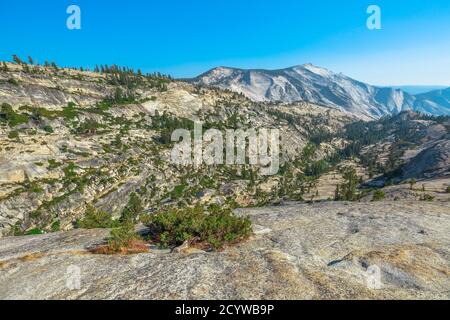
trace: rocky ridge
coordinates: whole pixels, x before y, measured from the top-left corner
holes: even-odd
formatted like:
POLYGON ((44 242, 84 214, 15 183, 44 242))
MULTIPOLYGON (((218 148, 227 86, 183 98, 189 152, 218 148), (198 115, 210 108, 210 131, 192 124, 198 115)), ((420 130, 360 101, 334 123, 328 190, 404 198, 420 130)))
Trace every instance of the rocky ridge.
POLYGON ((417 95, 411 95, 402 90, 388 87, 377 87, 353 79, 341 73, 337 74, 327 69, 307 64, 279 70, 243 69, 224 67, 215 68, 195 78, 187 80, 195 84, 210 86, 226 89, 243 94, 254 101, 276 101, 289 102, 304 101, 317 104, 335 107, 362 119, 377 119, 386 115, 394 115, 403 111, 410 110, 435 115, 450 115, 449 95, 450 89, 433 91, 429 93, 417 95))

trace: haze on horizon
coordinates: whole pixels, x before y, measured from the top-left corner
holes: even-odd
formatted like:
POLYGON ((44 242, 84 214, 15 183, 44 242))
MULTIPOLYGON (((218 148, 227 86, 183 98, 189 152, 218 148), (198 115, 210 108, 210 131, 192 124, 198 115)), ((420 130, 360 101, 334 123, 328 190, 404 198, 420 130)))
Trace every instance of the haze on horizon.
POLYGON ((225 66, 249 69, 279 69, 307 63, 313 64, 373 85, 384 86, 418 85, 423 86, 450 86, 450 2, 446 0, 421 1, 351 0, 341 3, 319 0, 280 0, 275 7, 270 0, 251 0, 243 2, 238 0, 218 1, 199 0, 194 2, 171 0, 163 2, 131 0, 125 3, 119 3, 102 0, 93 1, 83 0, 55 3, 20 0, 10 3, 0 2, 0 28, 3 32, 0 44, 0 60, 10 60, 13 53, 25 58, 29 55, 39 62, 54 61, 63 66, 81 66, 93 68, 97 64, 117 64, 141 69, 145 72, 161 71, 178 78, 193 77, 218 66, 225 66), (82 19, 82 30, 68 30, 66 26, 66 9, 71 3, 81 7, 82 19), (366 27, 367 7, 376 3, 381 9, 382 30, 370 30, 366 27))

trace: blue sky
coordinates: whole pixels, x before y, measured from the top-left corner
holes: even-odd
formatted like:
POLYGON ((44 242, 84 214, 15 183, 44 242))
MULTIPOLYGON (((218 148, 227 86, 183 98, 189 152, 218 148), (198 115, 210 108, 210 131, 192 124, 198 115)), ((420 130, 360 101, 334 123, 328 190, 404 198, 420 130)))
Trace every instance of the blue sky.
POLYGON ((17 0, 0 2, 0 60, 9 60, 13 53, 24 57, 30 55, 41 62, 49 60, 65 66, 93 66, 97 64, 114 64, 125 65, 147 71, 161 71, 177 77, 188 77, 197 75, 213 67, 222 65, 246 68, 282 68, 309 62, 353 77, 359 80, 378 85, 450 85, 450 0, 348 0, 342 1, 320 0, 160 0, 129 0, 125 1, 89 0, 30 1, 17 0), (66 26, 66 8, 74 3, 81 8, 82 30, 68 30, 66 26), (382 30, 368 30, 366 26, 367 15, 366 10, 370 4, 379 5, 382 13, 382 30))

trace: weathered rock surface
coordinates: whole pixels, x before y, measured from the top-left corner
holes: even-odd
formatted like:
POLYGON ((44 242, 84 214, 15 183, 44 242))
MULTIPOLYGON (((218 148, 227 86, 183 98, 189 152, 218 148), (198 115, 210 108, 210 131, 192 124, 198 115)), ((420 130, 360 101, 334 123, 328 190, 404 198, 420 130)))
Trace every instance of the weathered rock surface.
POLYGON ((349 203, 331 203, 289 204, 285 206, 237 210, 238 214, 251 215, 256 234, 246 242, 220 252, 169 253, 155 250, 145 254, 122 256, 91 255, 86 249, 102 242, 108 230, 79 230, 36 236, 5 238, 0 240, 0 299, 267 299, 450 299, 450 203, 403 202, 349 203), (367 271, 370 265, 381 271, 380 280, 375 287, 366 285, 371 278, 367 271), (66 284, 78 267, 80 271, 80 290, 70 290, 66 284))
POLYGON ((408 163, 404 170, 404 178, 420 177, 424 177, 428 178, 437 176, 445 174, 450 175, 450 140, 446 139, 438 142, 431 147, 422 151, 414 158, 408 163))

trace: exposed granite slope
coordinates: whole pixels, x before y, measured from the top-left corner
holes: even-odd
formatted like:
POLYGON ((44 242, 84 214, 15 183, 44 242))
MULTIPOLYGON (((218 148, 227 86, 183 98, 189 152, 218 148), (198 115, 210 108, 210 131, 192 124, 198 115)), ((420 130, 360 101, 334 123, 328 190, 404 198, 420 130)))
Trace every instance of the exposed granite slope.
POLYGON ((229 299, 425 299, 450 299, 450 205, 446 203, 405 202, 335 203, 289 204, 285 206, 238 210, 238 214, 250 215, 254 223, 255 236, 240 245, 220 252, 208 253, 195 250, 183 253, 171 253, 153 250, 146 254, 127 256, 113 256, 91 255, 85 249, 102 242, 107 230, 80 230, 37 236, 6 238, 0 240, 0 299, 229 299), (370 289, 367 283, 367 267, 377 265, 381 271, 381 289, 370 289), (66 284, 72 266, 79 266, 81 274, 80 290, 69 290, 66 284))
MULTIPOLYGON (((136 86, 133 101, 117 103, 109 100, 116 90, 127 91, 123 85, 114 85, 110 75, 69 69, 58 69, 33 66, 33 72, 27 71, 24 66, 7 63, 7 71, 0 69, 0 114, 3 103, 7 103, 15 115, 22 118, 21 124, 12 125, 0 116, 0 237, 23 233, 35 229, 50 231, 52 225, 59 225, 61 230, 71 229, 75 221, 82 217, 88 204, 118 217, 128 201, 130 193, 139 190, 146 209, 155 209, 168 201, 197 201, 196 194, 212 187, 202 185, 203 177, 214 179, 216 191, 235 180, 243 180, 242 174, 230 177, 227 170, 217 170, 208 166, 194 172, 188 168, 177 168, 170 159, 172 144, 161 142, 162 128, 158 127, 158 118, 165 113, 178 119, 200 120, 213 123, 215 128, 228 128, 228 122, 236 117, 249 128, 279 128, 283 143, 283 162, 299 154, 308 142, 308 137, 313 129, 322 128, 328 132, 337 132, 353 118, 337 110, 305 103, 298 103, 288 106, 255 103, 233 93, 196 87, 180 81, 168 81, 165 91, 142 79, 136 86), (170 192, 185 182, 189 183, 189 195, 184 194, 181 199, 170 198, 170 192), (277 110, 279 115, 289 115, 287 119, 278 118, 272 113, 277 110), (290 117, 295 118, 299 125, 288 124, 290 117)), ((327 143, 328 148, 319 149, 318 153, 322 156, 331 152, 336 147, 327 143)), ((240 205, 247 205, 252 195, 246 192, 240 205)), ((222 195, 217 192, 213 198, 222 201, 222 195)))

